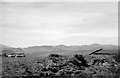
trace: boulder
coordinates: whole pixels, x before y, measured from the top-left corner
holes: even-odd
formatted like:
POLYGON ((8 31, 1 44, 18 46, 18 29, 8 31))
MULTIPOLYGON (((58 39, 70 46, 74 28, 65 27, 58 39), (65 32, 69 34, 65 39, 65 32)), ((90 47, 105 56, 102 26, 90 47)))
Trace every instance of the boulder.
POLYGON ((70 62, 79 67, 84 66, 85 67, 89 67, 89 66, 86 61, 82 55, 75 54, 74 56, 69 58, 69 62, 70 62))

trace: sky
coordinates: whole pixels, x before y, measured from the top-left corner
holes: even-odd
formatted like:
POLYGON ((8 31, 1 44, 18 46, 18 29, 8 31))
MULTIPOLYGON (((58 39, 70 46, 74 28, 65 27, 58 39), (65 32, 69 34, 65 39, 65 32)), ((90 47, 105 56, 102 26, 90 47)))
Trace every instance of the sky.
POLYGON ((0 18, 1 42, 1 44, 8 45, 8 46, 19 47, 35 46, 44 45, 57 45, 61 44, 68 45, 84 45, 96 43, 101 44, 110 44, 117 45, 118 43, 118 3, 116 2, 1 2, 0 5, 2 6, 0 9, 0 14, 2 18, 0 18))
POLYGON ((1 0, 1 2, 119 2, 119 0, 1 0))

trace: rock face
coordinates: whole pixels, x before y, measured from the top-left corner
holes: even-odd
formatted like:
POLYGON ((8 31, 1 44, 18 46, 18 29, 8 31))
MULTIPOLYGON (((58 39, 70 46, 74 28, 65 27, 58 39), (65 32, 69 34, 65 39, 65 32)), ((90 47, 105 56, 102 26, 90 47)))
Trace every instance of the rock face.
MULTIPOLYGON (((14 62, 16 63, 11 66, 17 66, 17 67, 18 68, 12 67, 13 68, 16 70, 20 69, 22 73, 19 75, 35 76, 82 76, 91 75, 89 76, 107 75, 109 76, 116 75, 116 73, 120 73, 119 71, 120 67, 120 66, 115 60, 111 58, 112 59, 104 57, 100 58, 92 56, 90 60, 90 57, 88 60, 85 56, 78 54, 76 54, 70 57, 65 56, 57 54, 50 54, 49 56, 42 59, 36 60, 32 62, 29 66, 24 64, 20 64, 20 62, 18 67, 17 65, 17 62, 14 62), (22 71, 23 70, 25 71, 22 71)), ((12 71, 10 71, 10 67, 8 65, 9 70, 8 71, 11 73, 15 73, 12 71)), ((7 71, 7 69, 4 68, 4 71, 7 71)), ((7 62, 6 64, 8 64, 7 62)), ((4 72, 3 73, 4 75, 4 72)))

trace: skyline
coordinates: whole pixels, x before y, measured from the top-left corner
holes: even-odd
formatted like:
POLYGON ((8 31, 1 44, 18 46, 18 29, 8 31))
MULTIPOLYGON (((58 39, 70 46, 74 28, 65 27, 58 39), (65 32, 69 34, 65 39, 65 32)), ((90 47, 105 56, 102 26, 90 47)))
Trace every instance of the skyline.
POLYGON ((24 47, 34 45, 57 45, 61 44, 70 45, 83 45, 96 43, 101 44, 111 44, 118 45, 118 7, 117 2, 13 2, 15 3, 9 2, 4 2, 0 3, 2 6, 0 14, 2 18, 3 19, 0 19, 1 26, 0 27, 2 39, 1 45, 2 44, 15 47, 24 47))

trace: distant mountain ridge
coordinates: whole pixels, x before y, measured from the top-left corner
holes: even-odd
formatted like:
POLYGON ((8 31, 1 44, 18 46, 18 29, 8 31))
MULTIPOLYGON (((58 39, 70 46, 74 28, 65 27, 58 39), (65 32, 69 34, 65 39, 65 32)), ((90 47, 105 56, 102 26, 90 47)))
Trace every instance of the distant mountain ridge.
MULTIPOLYGON (((117 52, 118 48, 118 46, 114 45, 104 45, 98 44, 84 45, 81 46, 77 45, 65 46, 67 45, 59 44, 61 45, 54 46, 50 45, 36 46, 32 46, 25 48, 21 48, 24 52, 28 54, 39 55, 47 55, 51 53, 65 54, 65 55, 77 53, 82 53, 85 54, 83 53, 87 54, 92 51, 94 51, 100 48, 102 48, 104 52, 117 52)), ((12 48, 12 50, 17 49, 15 48, 3 45, 1 45, 2 47, 2 49, 8 49, 12 48)))
POLYGON ((25 48, 24 49, 25 52, 28 53, 32 53, 33 55, 37 54, 35 55, 47 55, 51 53, 54 53, 66 55, 78 53, 87 54, 100 48, 104 49, 103 50, 103 52, 108 52, 112 53, 110 52, 116 53, 118 50, 118 46, 114 45, 104 45, 98 44, 84 45, 81 46, 75 45, 68 46, 60 44, 61 45, 53 46, 52 45, 46 46, 48 45, 40 46, 33 46, 25 48))
POLYGON ((4 45, 0 44, 0 54, 5 53, 11 53, 20 51, 20 49, 22 50, 22 48, 20 48, 16 48, 4 45), (6 50, 6 51, 5 52, 5 50, 6 50))
POLYGON ((12 47, 0 44, 0 49, 3 49, 12 48, 12 47))
POLYGON ((89 45, 83 45, 81 46, 77 45, 73 45, 69 46, 63 45, 51 46, 53 45, 49 46, 51 45, 47 46, 48 45, 40 46, 33 46, 25 48, 25 49, 29 49, 32 48, 32 49, 36 48, 37 50, 37 48, 42 49, 40 48, 45 49, 57 48, 62 49, 74 49, 87 50, 91 50, 99 48, 108 49, 118 49, 118 46, 114 45, 106 45, 96 44, 93 44, 89 45))

